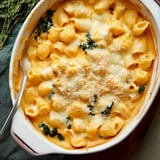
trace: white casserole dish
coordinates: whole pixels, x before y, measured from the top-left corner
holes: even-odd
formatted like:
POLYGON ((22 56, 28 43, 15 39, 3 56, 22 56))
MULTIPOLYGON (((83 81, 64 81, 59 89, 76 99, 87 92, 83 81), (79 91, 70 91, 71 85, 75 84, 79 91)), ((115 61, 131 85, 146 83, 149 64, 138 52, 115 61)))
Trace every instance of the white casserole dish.
MULTIPOLYGON (((110 141, 104 144, 94 147, 86 149, 67 150, 56 145, 50 142, 38 133, 31 124, 25 117, 21 109, 18 110, 13 118, 11 130, 11 134, 15 141, 21 145, 28 152, 33 155, 41 155, 54 153, 63 154, 83 154, 92 153, 104 150, 109 148, 117 144, 126 138, 136 127, 141 121, 151 106, 157 93, 159 89, 160 81, 160 43, 158 43, 160 40, 160 10, 159 6, 152 0, 151 1, 145 0, 131 0, 131 2, 135 4, 141 11, 146 18, 152 23, 153 29, 153 33, 155 38, 155 42, 157 46, 157 58, 154 67, 150 87, 146 96, 144 103, 139 112, 129 124, 120 134, 110 141)), ((14 61, 16 56, 23 50, 25 43, 35 27, 40 18, 46 11, 48 9, 57 1, 55 0, 41 0, 37 5, 32 11, 26 20, 21 29, 16 40, 12 53, 10 64, 9 81, 11 96, 13 104, 15 103, 13 85, 14 61)))

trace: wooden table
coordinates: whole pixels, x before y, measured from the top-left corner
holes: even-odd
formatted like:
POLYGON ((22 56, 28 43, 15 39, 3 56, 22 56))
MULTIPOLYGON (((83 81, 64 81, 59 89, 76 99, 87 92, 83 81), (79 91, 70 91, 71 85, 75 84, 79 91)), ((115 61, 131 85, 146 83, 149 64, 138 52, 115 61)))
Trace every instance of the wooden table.
POLYGON ((65 155, 64 160, 90 160, 88 159, 95 160, 128 160, 138 148, 143 140, 144 137, 151 123, 156 112, 156 111, 160 105, 160 89, 158 93, 152 106, 141 122, 133 132, 123 141, 117 145, 107 150, 93 154, 83 155, 65 155))

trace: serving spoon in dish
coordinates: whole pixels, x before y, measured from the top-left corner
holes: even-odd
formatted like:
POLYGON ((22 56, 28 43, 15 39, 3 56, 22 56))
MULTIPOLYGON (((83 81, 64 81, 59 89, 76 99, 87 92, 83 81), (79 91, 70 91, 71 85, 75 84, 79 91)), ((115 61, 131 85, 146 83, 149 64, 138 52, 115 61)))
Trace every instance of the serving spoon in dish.
POLYGON ((27 80, 27 73, 30 68, 30 63, 27 56, 26 51, 26 46, 23 51, 22 57, 20 58, 19 63, 22 70, 22 80, 19 92, 18 93, 15 103, 12 108, 12 109, 9 114, 0 131, 0 140, 1 140, 5 137, 6 133, 5 135, 6 132, 9 128, 13 117, 20 105, 20 104, 24 90, 27 80))

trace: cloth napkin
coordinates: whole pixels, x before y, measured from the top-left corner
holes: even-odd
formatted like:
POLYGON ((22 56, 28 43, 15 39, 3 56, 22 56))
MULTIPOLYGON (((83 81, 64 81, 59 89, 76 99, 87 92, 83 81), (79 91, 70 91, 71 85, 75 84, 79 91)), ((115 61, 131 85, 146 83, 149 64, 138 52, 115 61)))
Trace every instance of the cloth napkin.
MULTIPOLYGON (((12 107, 12 105, 9 90, 9 83, 8 79, 9 73, 9 65, 12 48, 14 44, 15 40, 20 29, 22 24, 20 23, 14 27, 14 28, 10 36, 7 41, 6 45, 4 47, 0 52, 0 128, 1 128, 10 111, 12 107)), ((0 160, 62 160, 64 156, 65 155, 50 155, 35 157, 30 155, 19 146, 16 143, 11 137, 10 135, 10 131, 8 130, 6 134, 4 139, 0 140, 0 160)))

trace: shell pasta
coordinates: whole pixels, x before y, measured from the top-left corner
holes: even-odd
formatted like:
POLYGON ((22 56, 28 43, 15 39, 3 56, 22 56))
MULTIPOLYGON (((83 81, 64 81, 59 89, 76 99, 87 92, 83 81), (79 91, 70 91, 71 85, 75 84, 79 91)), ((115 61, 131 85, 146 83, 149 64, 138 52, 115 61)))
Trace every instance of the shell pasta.
MULTIPOLYGON (((152 75, 153 64, 156 58, 156 53, 155 46, 152 35, 150 22, 142 16, 139 12, 130 2, 122 0, 65 0, 58 3, 48 10, 46 14, 42 16, 40 20, 29 39, 28 44, 27 53, 31 64, 31 68, 28 72, 28 78, 21 104, 21 107, 24 114, 30 121, 39 133, 52 142, 60 146, 68 149, 89 148, 105 143, 114 137, 119 135, 125 126, 129 123, 139 110, 144 100, 152 75)), ((18 91, 21 81, 20 69, 17 66, 17 71, 15 75, 15 93, 18 91)))

